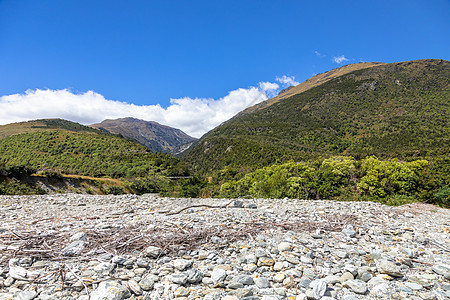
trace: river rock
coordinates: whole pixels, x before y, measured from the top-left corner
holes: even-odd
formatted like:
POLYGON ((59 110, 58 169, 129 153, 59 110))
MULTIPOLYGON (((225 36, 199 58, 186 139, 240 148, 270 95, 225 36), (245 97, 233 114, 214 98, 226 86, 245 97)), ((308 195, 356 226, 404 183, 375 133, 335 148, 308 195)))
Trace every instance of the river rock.
POLYGON ((99 284, 99 286, 92 293, 90 296, 90 300, 118 300, 125 299, 129 297, 130 297, 130 293, 128 289, 124 286, 115 281, 104 281, 99 284))

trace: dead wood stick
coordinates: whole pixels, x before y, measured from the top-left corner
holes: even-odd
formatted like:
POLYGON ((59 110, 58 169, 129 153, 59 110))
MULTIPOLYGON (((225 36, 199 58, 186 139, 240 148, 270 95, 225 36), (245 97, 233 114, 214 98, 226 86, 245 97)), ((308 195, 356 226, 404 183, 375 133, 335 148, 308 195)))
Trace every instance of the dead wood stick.
POLYGON ((21 249, 17 251, 22 252, 28 252, 43 253, 49 253, 54 251, 52 250, 36 249, 21 249))
POLYGON ((414 262, 427 265, 432 266, 433 266, 433 264, 421 261, 415 259, 411 259, 412 262, 414 262))
POLYGON ((22 240, 26 240, 28 238, 25 238, 11 230, 9 230, 11 234, 12 234, 18 238, 22 240))
POLYGON ((173 215, 178 214, 188 209, 193 208, 203 207, 208 208, 224 208, 231 204, 234 200, 231 200, 231 201, 224 205, 217 206, 204 204, 194 205, 186 207, 183 208, 175 212, 167 212, 169 213, 163 212, 167 215, 173 215))
POLYGON ((116 246, 116 248, 120 248, 130 244, 137 240, 142 239, 143 237, 143 235, 140 235, 134 238, 130 239, 124 243, 120 244, 121 245, 116 246))
POLYGON ((450 252, 450 249, 446 247, 435 241, 431 240, 430 241, 431 243, 436 246, 442 249, 443 250, 448 251, 446 252, 450 252))
POLYGON ((68 264, 64 263, 66 264, 64 264, 65 266, 72 274, 76 278, 82 283, 87 293, 88 297, 89 300, 90 298, 89 290, 88 288, 84 282, 82 278, 81 278, 77 275, 75 273, 68 265, 68 264))

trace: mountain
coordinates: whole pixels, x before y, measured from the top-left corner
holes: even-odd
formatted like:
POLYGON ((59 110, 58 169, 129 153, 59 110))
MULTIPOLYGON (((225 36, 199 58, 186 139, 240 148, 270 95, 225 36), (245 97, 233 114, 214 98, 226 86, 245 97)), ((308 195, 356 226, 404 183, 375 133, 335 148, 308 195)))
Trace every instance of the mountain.
POLYGON ((90 125, 90 127, 100 129, 113 134, 117 134, 134 140, 150 149, 153 152, 165 152, 175 154, 177 154, 197 139, 186 134, 182 131, 168 126, 162 125, 156 122, 140 120, 133 118, 119 118, 121 119, 109 120, 109 119, 97 124, 90 125))
POLYGON ((66 174, 73 174, 97 177, 127 178, 142 177, 152 175, 176 176, 186 174, 187 167, 173 156, 163 153, 151 153, 149 149, 136 142, 76 123, 59 119, 43 119, 0 126, 0 167, 10 168, 17 166, 25 166, 30 168, 56 171, 66 174))
POLYGON ((296 160, 309 159, 334 155, 349 155, 359 158, 375 155, 381 158, 401 158, 448 154, 450 146, 449 107, 450 91, 450 62, 445 60, 426 59, 414 61, 387 64, 375 63, 351 65, 316 76, 270 100, 246 110, 205 135, 183 154, 183 158, 189 161, 199 170, 206 172, 222 169, 227 166, 248 169, 252 169, 292 159, 296 160))
POLYGON ((362 69, 370 68, 376 66, 382 65, 385 63, 373 62, 362 62, 364 63, 351 64, 340 67, 327 72, 316 75, 309 79, 295 86, 288 87, 280 92, 277 96, 273 98, 250 107, 238 114, 239 115, 251 113, 269 106, 279 101, 290 97, 294 95, 299 94, 307 90, 322 84, 328 81, 351 72, 362 69))

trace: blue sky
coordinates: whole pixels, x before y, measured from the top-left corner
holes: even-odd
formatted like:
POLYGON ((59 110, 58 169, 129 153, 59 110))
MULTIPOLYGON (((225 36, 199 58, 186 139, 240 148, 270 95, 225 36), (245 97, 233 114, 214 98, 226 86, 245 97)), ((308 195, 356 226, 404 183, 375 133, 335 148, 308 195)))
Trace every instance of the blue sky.
POLYGON ((265 100, 287 85, 304 81, 312 76, 346 64, 364 61, 394 62, 428 58, 450 59, 450 0, 398 1, 268 1, 264 0, 244 1, 136 1, 0 0, 0 124, 43 117, 62 117, 86 124, 121 116, 120 112, 180 128, 193 135, 199 136, 249 105, 265 100), (290 80, 279 80, 283 75, 290 80), (102 115, 102 104, 106 112, 102 115))

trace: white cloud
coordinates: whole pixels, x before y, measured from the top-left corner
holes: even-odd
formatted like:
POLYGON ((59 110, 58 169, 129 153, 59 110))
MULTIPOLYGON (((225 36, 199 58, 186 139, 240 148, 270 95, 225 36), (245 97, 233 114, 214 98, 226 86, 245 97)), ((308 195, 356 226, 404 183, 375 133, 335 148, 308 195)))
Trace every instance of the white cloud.
POLYGON ((290 86, 294 86, 299 84, 299 82, 295 81, 295 77, 293 76, 288 76, 284 75, 280 77, 275 78, 277 79, 275 80, 279 82, 284 85, 283 86, 284 88, 290 86))
POLYGON ((332 61, 336 63, 340 64, 344 62, 350 60, 344 57, 346 56, 342 55, 341 56, 333 57, 332 61))
POLYGON ((265 92, 268 98, 271 98, 276 96, 280 87, 277 83, 265 82, 260 82, 259 85, 260 89, 265 92))
MULTIPOLYGON (((0 97, 0 124, 4 124, 42 118, 61 118, 85 124, 99 123, 105 119, 112 119, 124 117, 133 117, 145 120, 158 122, 162 124, 178 128, 190 135, 198 137, 229 119, 241 111, 248 107, 266 100, 276 94, 280 87, 277 83, 261 82, 258 87, 240 88, 232 91, 220 99, 204 98, 190 98, 170 99, 171 104, 166 108, 156 105, 135 105, 124 102, 105 99, 102 95, 92 91, 76 94, 67 89, 59 90, 29 90, 22 94, 5 95, 0 97)), ((294 78, 283 76, 286 82, 282 85, 294 82, 294 78)))
POLYGON ((326 56, 326 55, 321 53, 318 51, 314 51, 314 53, 317 57, 322 58, 326 56))

